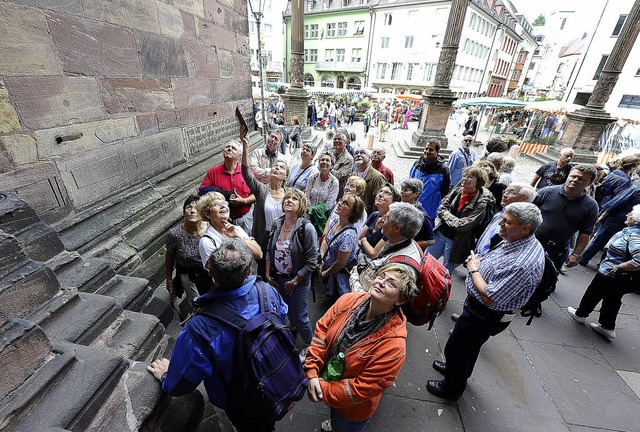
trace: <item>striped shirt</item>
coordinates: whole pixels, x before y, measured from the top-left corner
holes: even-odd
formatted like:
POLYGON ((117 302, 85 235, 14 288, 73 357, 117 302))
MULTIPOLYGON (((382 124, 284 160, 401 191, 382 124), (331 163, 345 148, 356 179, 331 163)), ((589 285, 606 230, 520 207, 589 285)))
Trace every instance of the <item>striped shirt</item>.
MULTIPOLYGON (((511 311, 522 307, 529 299, 542 278, 544 267, 544 250, 533 234, 523 239, 511 243, 503 242, 483 256, 480 262, 479 272, 486 282, 485 293, 493 302, 488 308, 499 311, 511 311)), ((468 294, 484 304, 483 299, 473 284, 472 277, 468 275, 465 282, 468 294)))
POLYGON ((599 272, 607 276, 613 275, 611 269, 619 265, 624 262, 629 261, 630 254, 633 266, 640 267, 640 226, 636 225, 625 228, 614 235, 609 241, 606 247, 607 253, 605 258, 600 265, 599 272))

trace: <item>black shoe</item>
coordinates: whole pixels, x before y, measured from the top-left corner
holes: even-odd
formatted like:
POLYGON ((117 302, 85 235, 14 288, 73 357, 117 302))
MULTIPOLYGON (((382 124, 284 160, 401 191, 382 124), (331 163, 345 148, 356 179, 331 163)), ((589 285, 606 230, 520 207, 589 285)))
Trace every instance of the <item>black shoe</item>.
POLYGON ((446 364, 444 361, 438 360, 434 360, 432 366, 436 371, 442 374, 445 374, 446 368, 446 364))
POLYGON ((427 380, 427 390, 431 393, 439 397, 449 399, 455 399, 456 396, 449 394, 445 389, 445 380, 427 380))

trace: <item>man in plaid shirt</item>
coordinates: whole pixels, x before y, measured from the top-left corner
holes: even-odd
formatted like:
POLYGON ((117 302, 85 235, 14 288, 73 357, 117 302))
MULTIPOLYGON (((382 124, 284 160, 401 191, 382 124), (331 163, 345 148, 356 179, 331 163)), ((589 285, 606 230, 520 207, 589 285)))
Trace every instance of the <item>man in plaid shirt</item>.
POLYGON ((540 210, 534 204, 518 202, 505 207, 500 226, 499 234, 504 240, 483 256, 477 255, 472 251, 465 264, 469 273, 465 282, 467 294, 463 310, 448 340, 444 351, 446 362, 435 360, 433 364, 434 369, 444 374, 444 380, 428 380, 426 389, 438 396, 448 398, 456 398, 462 395, 466 387, 467 380, 471 375, 482 345, 491 337, 498 334, 506 329, 515 315, 515 310, 523 306, 530 298, 542 277, 544 266, 544 250, 534 235, 535 231, 542 222, 540 210))

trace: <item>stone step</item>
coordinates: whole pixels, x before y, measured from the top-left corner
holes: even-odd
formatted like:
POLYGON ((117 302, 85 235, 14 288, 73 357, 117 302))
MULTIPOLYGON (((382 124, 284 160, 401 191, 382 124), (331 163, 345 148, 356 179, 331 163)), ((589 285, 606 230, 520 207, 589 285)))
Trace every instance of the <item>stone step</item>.
POLYGON ((29 207, 27 203, 14 194, 10 194, 0 193, 0 229, 8 234, 14 234, 40 221, 33 208, 29 207))
POLYGON ((145 279, 120 275, 116 275, 94 293, 107 296, 114 298, 116 302, 121 308, 139 312, 149 299, 153 292, 148 285, 148 281, 145 279))
POLYGON ((0 279, 0 316, 19 318, 24 318, 47 302, 52 298, 57 295, 60 289, 60 285, 53 271, 41 263, 31 261, 14 271, 0 279))
POLYGON ((540 163, 541 165, 550 161, 558 160, 557 159, 557 157, 555 157, 542 153, 531 154, 521 153, 521 155, 523 155, 528 158, 540 163))
POLYGON ((144 313, 156 316, 166 328, 171 323, 174 318, 174 312, 170 295, 166 289, 164 283, 161 283, 153 292, 153 294, 140 311, 144 313))
POLYGON ((32 260, 45 262, 54 257, 64 250, 64 246, 59 238, 57 233, 48 225, 41 221, 30 225, 21 231, 17 232, 15 235, 25 254, 32 260))
POLYGON ((0 230, 0 278, 6 276, 29 262, 29 260, 24 253, 18 241, 15 237, 0 230))
POLYGON ((95 292, 103 286, 104 284, 115 276, 115 272, 108 261, 100 258, 91 258, 85 259, 77 258, 56 269, 56 274, 62 286, 75 287, 80 291, 87 292, 95 292))
POLYGON ((51 352, 51 345, 43 330, 31 321, 15 319, 11 318, 0 325, 0 365, 0 401, 26 380, 48 360, 51 352))
POLYGON ((156 317, 151 315, 129 311, 124 311, 121 315, 91 343, 91 346, 98 348, 109 348, 133 360, 140 361, 147 361, 152 355, 165 334, 164 328, 156 317))
MULTIPOLYGON (((121 355, 111 350, 102 350, 53 340, 52 358, 26 380, 15 390, 0 402, 0 423, 5 431, 46 431, 52 428, 57 428, 76 431, 84 431, 120 382, 120 379, 129 366, 129 362, 121 355)), ((147 380, 145 384, 151 387, 151 383, 147 380)), ((152 405, 156 400, 148 402, 152 405)))
POLYGON ((113 298, 94 294, 78 292, 72 288, 63 290, 61 294, 28 317, 41 326, 49 338, 85 345, 89 345, 121 315, 122 311, 113 298))

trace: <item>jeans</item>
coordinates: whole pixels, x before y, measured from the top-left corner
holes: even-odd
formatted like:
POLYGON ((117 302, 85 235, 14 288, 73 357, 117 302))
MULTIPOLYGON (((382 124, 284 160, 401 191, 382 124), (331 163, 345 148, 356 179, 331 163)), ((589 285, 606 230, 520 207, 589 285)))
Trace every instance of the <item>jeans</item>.
POLYGON ((307 346, 311 344, 313 333, 308 315, 308 297, 311 287, 311 279, 302 281, 292 293, 288 294, 284 289, 280 288, 286 281, 291 280, 287 277, 276 276, 276 280, 279 286, 278 291, 288 307, 288 316, 290 323, 296 327, 303 341, 307 346))
POLYGON ((330 120, 331 124, 330 125, 330 129, 338 130, 337 129, 337 123, 336 116, 330 116, 330 120))
POLYGON ((610 330, 614 330, 617 316, 622 303, 622 297, 626 294, 633 292, 637 289, 638 280, 632 281, 606 276, 598 272, 585 292, 576 311, 576 315, 580 317, 587 317, 595 308, 600 301, 602 301, 598 321, 604 329, 610 330))
POLYGON ((461 264, 457 263, 453 263, 449 262, 451 250, 454 242, 454 240, 448 238, 443 235, 437 230, 434 236, 434 244, 427 248, 426 252, 430 253, 435 259, 439 259, 439 258, 444 256, 443 265, 448 269, 450 274, 461 264))
POLYGON ((612 230, 601 227, 596 234, 591 240, 583 252, 580 260, 580 264, 587 265, 592 258, 605 247, 610 238, 619 230, 612 230))
POLYGON ((333 432, 363 432, 368 424, 370 419, 368 419, 361 421, 352 421, 345 418, 336 410, 333 408, 331 408, 331 424, 333 432))

